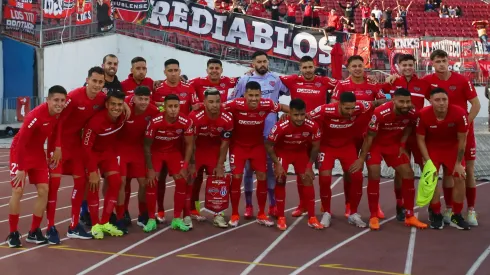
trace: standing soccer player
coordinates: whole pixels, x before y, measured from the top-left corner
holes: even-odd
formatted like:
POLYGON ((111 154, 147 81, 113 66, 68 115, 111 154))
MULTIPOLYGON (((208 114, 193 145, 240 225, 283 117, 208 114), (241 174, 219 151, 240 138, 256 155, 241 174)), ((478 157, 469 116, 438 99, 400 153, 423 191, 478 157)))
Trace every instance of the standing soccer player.
POLYGON ((174 204, 174 217, 171 224, 171 228, 186 231, 192 228, 192 222, 190 216, 186 216, 182 220, 181 215, 185 205, 187 186, 187 179, 189 172, 189 166, 193 152, 193 131, 192 122, 186 115, 179 113, 180 109, 180 100, 177 95, 171 94, 166 96, 163 102, 165 111, 160 115, 151 120, 146 131, 144 142, 144 151, 147 174, 148 185, 146 189, 146 199, 148 207, 149 220, 143 230, 148 233, 157 229, 155 217, 157 183, 155 179, 160 178, 159 172, 164 164, 168 169, 169 174, 173 177, 175 183, 174 204), (182 150, 182 143, 185 142, 185 151, 182 150))
POLYGON ((405 145, 417 118, 416 110, 412 109, 410 92, 404 88, 396 89, 393 95, 393 100, 382 105, 376 108, 369 124, 369 129, 358 160, 352 166, 350 170, 354 172, 363 169, 365 159, 368 171, 368 185, 367 189, 368 197, 368 202, 371 215, 369 222, 369 227, 373 230, 378 230, 380 227, 378 215, 379 195, 379 188, 381 169, 381 162, 382 158, 386 162, 387 166, 393 167, 402 179, 402 194, 404 198, 404 204, 406 212, 405 225, 412 226, 422 229, 427 227, 427 225, 418 221, 413 212, 415 196, 414 178, 414 174, 410 164, 410 160, 405 149, 405 145))
POLYGON ((136 87, 140 86, 144 86, 148 87, 152 92, 153 88, 154 82, 150 77, 146 77, 147 73, 147 64, 146 60, 142 57, 136 57, 131 60, 131 69, 127 79, 121 82, 122 87, 124 92, 126 96, 133 94, 136 87))
MULTIPOLYGON (((121 177, 119 171, 119 166, 120 160, 117 153, 116 143, 118 138, 117 132, 123 127, 125 118, 122 114, 124 106, 124 93, 116 91, 108 94, 105 104, 106 109, 101 110, 89 119, 83 130, 83 139, 82 143, 83 153, 83 157, 88 176, 89 190, 87 197, 96 198, 91 202, 89 198, 89 204, 92 226, 91 230, 92 236, 96 239, 102 239, 105 233, 115 236, 122 236, 124 232, 108 221, 116 206, 121 184, 121 177), (104 205, 101 219, 99 219, 99 185, 100 179, 99 170, 103 175, 108 184, 107 191, 104 198, 104 205)), ((73 193, 74 200, 81 202, 85 186, 79 190, 75 185, 73 193)))
POLYGON ((315 213, 315 199, 313 182, 315 175, 312 169, 315 160, 318 154, 320 145, 321 131, 315 122, 306 118, 306 105, 304 101, 300 99, 292 99, 289 105, 290 114, 287 120, 279 122, 273 127, 265 144, 266 150, 274 163, 275 175, 277 179, 275 190, 275 194, 277 202, 277 214, 278 218, 277 225, 278 229, 283 231, 287 229, 286 220, 284 215, 285 207, 286 189, 285 189, 287 169, 291 163, 294 167, 295 171, 299 176, 303 185, 303 196, 299 198, 303 200, 309 215, 308 226, 317 229, 323 229, 324 227, 317 219, 315 213))
MULTIPOLYGON (((357 171, 353 172, 349 171, 350 166, 355 163, 358 158, 358 154, 354 142, 356 136, 360 130, 354 125, 360 121, 365 121, 364 116, 370 116, 374 108, 372 103, 356 101, 356 97, 354 93, 342 93, 339 98, 339 102, 327 104, 318 107, 309 113, 309 116, 318 123, 323 130, 322 138, 320 144, 320 153, 318 154, 320 195, 322 206, 324 213, 321 222, 325 227, 329 227, 332 219, 331 210, 331 200, 332 194, 331 190, 332 172, 336 158, 340 161, 344 174, 350 179, 349 190, 350 195, 347 202, 350 206, 350 211, 348 214, 348 222, 362 228, 366 226, 357 211, 362 195, 362 171, 357 171)), ((348 188, 344 186, 344 191, 348 188)))
MULTIPOLYGON (((426 107, 421 110, 417 124, 417 141, 423 157, 424 163, 431 160, 435 166, 437 172, 441 166, 443 166, 445 175, 454 177, 454 187, 452 191, 453 207, 450 221, 450 225, 459 229, 468 230, 471 228, 461 214, 463 207, 465 192, 465 183, 464 179, 467 175, 464 167, 465 161, 464 159, 468 127, 469 124, 467 115, 465 110, 453 104, 449 104, 449 97, 447 92, 441 88, 436 88, 431 91, 430 99, 431 105, 426 107)), ((431 218, 430 228, 441 229, 444 227, 438 188, 436 188, 432 199, 430 205, 433 214, 431 218)), ((434 176, 438 177, 438 171, 434 176)))
POLYGON ((264 128, 264 123, 270 113, 276 113, 280 111, 288 112, 289 108, 284 105, 280 105, 269 99, 263 99, 260 84, 254 81, 251 81, 246 84, 246 89, 244 98, 238 98, 225 103, 224 110, 232 113, 234 122, 234 131, 230 146, 230 164, 233 176, 231 186, 232 215, 228 225, 234 227, 238 226, 239 218, 238 208, 241 194, 240 189, 241 184, 246 161, 250 161, 250 164, 257 177, 257 199, 259 207, 259 211, 257 217, 257 222, 262 225, 271 226, 274 224, 265 213, 265 207, 267 199, 267 182, 266 178, 267 160, 266 152, 262 135, 264 128))
MULTIPOLYGON (((47 138, 51 135, 57 124, 66 101, 67 91, 61 86, 53 86, 48 91, 48 95, 47 102, 37 107, 27 114, 20 130, 13 140, 10 150, 10 159, 9 163, 12 191, 12 195, 9 202, 9 220, 10 232, 7 238, 7 243, 9 247, 14 248, 22 247, 21 237, 18 231, 18 227, 20 208, 20 203, 28 175, 30 184, 36 185, 37 193, 38 196, 34 205, 31 228, 27 237, 26 241, 30 243, 40 244, 44 244, 48 242, 51 244, 60 244, 58 233, 54 236, 50 235, 57 229, 49 227, 45 238, 42 234, 40 226, 48 198, 48 170, 47 157, 44 151, 44 144, 47 138)), ((59 165, 60 155, 59 154, 49 157, 50 166, 55 166, 59 165)), ((52 141, 59 147, 61 140, 52 141)))
MULTIPOLYGON (((244 96, 247 84, 252 81, 259 83, 262 92, 261 97, 273 100, 273 102, 278 103, 280 95, 289 95, 288 91, 278 76, 271 72, 269 72, 269 62, 268 55, 262 51, 257 51, 252 56, 254 72, 250 75, 242 76, 237 83, 234 94, 231 98, 238 98, 244 96)), ((244 185, 245 189, 246 209, 244 215, 245 219, 250 219, 253 215, 252 195, 253 191, 253 173, 250 167, 250 162, 247 162, 245 168, 244 185)), ((269 211, 269 215, 276 216, 276 211, 274 195, 274 190, 276 181, 273 170, 272 161, 266 153, 267 167, 267 185, 270 203, 269 211)), ((265 125, 263 135, 264 140, 267 139, 271 129, 277 121, 277 114, 270 113, 265 120, 265 125)))
MULTIPOLYGON (((208 176, 215 175, 218 177, 224 177, 224 164, 228 150, 233 128, 233 118, 231 113, 225 112, 221 112, 221 93, 215 88, 209 88, 204 91, 204 110, 194 111, 189 115, 193 122, 195 139, 195 163, 197 174, 202 176, 205 171, 208 176)), ((202 221, 206 219, 196 209, 196 205, 199 201, 199 197, 202 181, 202 177, 200 182, 194 181, 191 200, 191 218, 202 221)), ((225 228, 229 226, 221 215, 215 215, 213 223, 217 227, 225 228)))

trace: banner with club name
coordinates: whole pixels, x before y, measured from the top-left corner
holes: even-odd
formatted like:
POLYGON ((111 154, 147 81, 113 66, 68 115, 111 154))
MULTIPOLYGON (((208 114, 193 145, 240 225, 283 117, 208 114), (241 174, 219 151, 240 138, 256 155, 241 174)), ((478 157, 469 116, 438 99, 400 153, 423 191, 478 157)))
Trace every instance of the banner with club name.
POLYGON ((480 69, 484 77, 489 77, 490 73, 490 61, 486 60, 479 60, 478 63, 480 69))
POLYGON ((96 11, 98 26, 98 30, 101 32, 106 32, 112 30, 114 26, 113 18, 114 10, 111 0, 97 0, 96 3, 96 11))
POLYGON ((37 4, 37 0, 8 0, 8 5, 10 5, 12 7, 29 11, 32 11, 33 7, 33 4, 37 4))
POLYGON ((43 0, 43 17, 49 19, 62 19, 66 18, 71 15, 75 12, 75 4, 79 5, 80 3, 84 3, 85 0, 43 0))
POLYGON ((79 0, 77 1, 76 14, 76 24, 79 25, 83 25, 92 23, 92 4, 91 0, 79 0))
POLYGON ((111 4, 115 10, 114 14, 115 18, 128 22, 145 25, 168 32, 184 34, 176 38, 183 40, 191 38, 197 38, 204 39, 217 44, 253 51, 262 50, 273 56, 297 61, 304 56, 311 56, 320 65, 329 64, 331 59, 330 54, 333 44, 328 42, 329 40, 319 29, 304 28, 285 23, 234 13, 220 13, 207 7, 195 4, 190 4, 192 12, 184 1, 178 0, 155 0, 151 3, 147 0, 112 0, 111 4))
POLYGON ((3 22, 5 30, 18 31, 24 32, 30 34, 34 34, 35 30, 36 18, 36 13, 32 12, 33 11, 24 10, 12 7, 6 5, 2 8, 4 9, 3 16, 3 22))

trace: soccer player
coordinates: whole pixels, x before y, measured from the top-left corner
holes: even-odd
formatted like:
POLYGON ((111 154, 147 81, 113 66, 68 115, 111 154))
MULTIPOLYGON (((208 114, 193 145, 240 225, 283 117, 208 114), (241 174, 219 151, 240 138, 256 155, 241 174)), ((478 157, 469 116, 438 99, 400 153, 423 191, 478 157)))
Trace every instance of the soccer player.
POLYGON ((381 160, 383 159, 389 167, 393 167, 402 179, 402 194, 404 198, 404 205, 406 212, 405 225, 425 229, 427 225, 418 221, 413 212, 415 198, 414 175, 407 152, 405 150, 405 145, 408 138, 416 121, 417 117, 416 111, 412 108, 410 92, 405 88, 396 89, 393 95, 393 100, 386 103, 376 108, 369 124, 369 129, 358 160, 351 167, 351 171, 359 171, 363 168, 365 160, 368 171, 368 185, 367 189, 368 197, 368 202, 371 215, 369 222, 369 227, 373 230, 379 230, 380 226, 379 219, 377 215, 379 202, 379 188, 381 169, 381 160))
MULTIPOLYGON (((465 110, 454 104, 449 104, 450 99, 448 94, 443 88, 436 88, 431 91, 430 99, 431 105, 424 108, 420 111, 419 118, 417 122, 417 140, 424 162, 431 160, 438 171, 441 166, 443 166, 445 175, 452 176, 454 180, 454 187, 452 191, 453 212, 450 221, 450 225, 459 229, 469 230, 470 227, 461 214, 463 206, 465 194, 465 183, 464 179, 467 175, 464 167, 465 163, 464 159, 469 120, 465 110)), ((433 214, 431 218, 430 228, 441 229, 444 227, 438 188, 436 188, 432 199, 430 205, 433 214)), ((438 172, 433 176, 438 177, 438 172)))
POLYGON ((122 87, 124 92, 126 96, 130 95, 134 93, 134 89, 139 86, 145 86, 152 90, 153 90, 153 83, 154 85, 152 78, 146 77, 147 73, 147 64, 146 60, 142 57, 136 57, 131 60, 131 69, 127 79, 121 82, 122 87))
POLYGON ((204 96, 204 92, 209 88, 215 88, 220 92, 221 102, 226 102, 228 98, 230 89, 234 89, 236 82, 238 78, 222 76, 223 70, 222 62, 218 59, 211 58, 207 62, 207 77, 198 77, 193 79, 189 81, 189 85, 195 89, 197 98, 199 102, 203 102, 205 97, 204 96))
MULTIPOLYGON (((180 112, 180 99, 177 95, 171 94, 166 96, 163 102, 164 112, 150 121, 145 135, 144 144, 144 151, 147 174, 148 185, 146 189, 146 199, 148 207, 149 220, 143 230, 149 232, 156 230, 155 209, 157 185, 156 179, 160 177, 159 172, 164 164, 168 169, 169 174, 173 177, 175 183, 174 204, 174 217, 171 224, 171 228, 183 231, 187 231, 192 228, 192 222, 190 216, 186 216, 182 220, 181 215, 185 205, 187 186, 187 179, 189 172, 189 166, 193 150, 193 131, 192 122, 187 116, 180 112), (183 141, 185 144, 185 149, 183 153, 182 146, 183 141)), ((165 177, 162 182, 165 184, 165 177)))
MULTIPOLYGON (((123 114, 125 94, 121 92, 116 91, 108 94, 105 103, 105 108, 93 115, 84 127, 82 141, 83 157, 88 177, 89 187, 88 198, 94 198, 93 202, 89 199, 89 203, 92 226, 91 231, 92 236, 96 239, 103 239, 105 233, 114 236, 122 236, 125 232, 120 230, 114 225, 109 222, 110 217, 117 203, 121 182, 120 170, 119 166, 120 160, 117 154, 116 142, 118 138, 117 132, 123 127, 125 118, 123 114), (102 215, 99 221, 99 185, 100 179, 99 170, 108 184, 108 187, 104 199, 104 205, 102 215)), ((75 185, 73 193, 74 200, 81 202, 85 186, 79 189, 75 185)))
POLYGON ((244 98, 238 98, 225 103, 224 110, 232 113, 234 124, 234 131, 230 146, 230 163, 233 175, 231 186, 232 215, 228 225, 233 227, 237 227, 240 219, 238 209, 240 198, 240 188, 242 180, 245 163, 248 159, 253 170, 256 174, 257 182, 257 199, 259 207, 259 211, 257 217, 257 223, 267 226, 275 225, 265 213, 265 207, 267 199, 267 182, 266 178, 267 160, 266 151, 264 145, 264 140, 261 134, 264 132, 264 125, 267 118, 270 113, 275 113, 282 111, 287 113, 289 110, 288 106, 276 104, 272 99, 261 98, 262 94, 260 83, 253 81, 249 81, 246 85, 246 89, 244 98))
MULTIPOLYGON (((331 102, 337 102, 341 94, 345 92, 351 92, 355 94, 357 100, 373 102, 376 107, 386 102, 386 98, 383 92, 377 85, 370 82, 365 76, 364 59, 358 55, 353 55, 347 59, 347 68, 350 75, 348 79, 340 81, 334 90, 332 94, 331 102)), ((361 128, 355 142, 358 153, 361 149, 367 129, 370 117, 364 115, 363 120, 358 120, 355 126, 361 128)), ((344 191, 346 203, 346 208, 345 215, 348 216, 350 211, 348 202, 349 200, 349 179, 344 179, 344 191)), ((378 215, 379 218, 384 218, 384 214, 379 208, 378 215)))
MULTIPOLYGON (((232 114, 227 112, 221 112, 220 108, 221 100, 221 92, 215 88, 207 88, 204 92, 204 110, 194 111, 189 115, 194 124, 195 159, 197 174, 202 176, 205 170, 207 175, 215 175, 218 177, 224 177, 224 164, 228 151, 230 139, 232 135, 233 125, 232 114)), ((202 178, 198 181, 194 179, 191 201, 191 218, 201 221, 206 219, 196 209, 196 205, 199 201, 199 196, 202 182, 202 178)), ((225 228, 229 226, 221 215, 215 215, 213 223, 217 227, 225 228)))
POLYGON ((291 99, 289 106, 290 114, 287 120, 278 122, 272 129, 266 142, 265 147, 274 164, 274 170, 277 180, 275 188, 275 195, 277 203, 277 228, 283 231, 287 229, 286 220, 284 215, 286 192, 285 186, 288 167, 292 164, 296 173, 302 179, 300 183, 304 185, 302 198, 309 217, 308 226, 317 229, 323 229, 324 227, 317 219, 315 215, 315 199, 313 181, 315 177, 312 168, 320 147, 321 130, 315 122, 306 118, 306 103, 301 99, 291 99))
MULTIPOLYGON (((262 51, 257 51, 252 56, 252 63, 254 70, 252 74, 240 77, 235 89, 234 93, 231 98, 238 98, 244 96, 248 82, 253 81, 260 84, 262 95, 261 93, 262 98, 268 98, 273 100, 273 102, 278 103, 280 95, 289 95, 289 92, 278 76, 271 72, 269 72, 269 59, 267 54, 262 51)), ((243 216, 247 219, 252 218, 253 214, 252 196, 253 190, 253 173, 248 160, 245 167, 244 185, 245 189, 246 208, 243 216)), ((266 153, 267 165, 267 185, 270 203, 269 210, 269 215, 276 216, 276 211, 274 195, 275 191, 274 190, 276 181, 273 170, 272 161, 266 153)), ((265 125, 263 134, 264 140, 267 139, 271 129, 277 121, 277 114, 270 113, 265 121, 265 125)))
MULTIPOLYGON (((40 244, 44 244, 48 242, 51 244, 60 244, 58 233, 52 237, 51 233, 55 231, 54 225, 47 230, 46 237, 44 237, 41 231, 40 226, 48 198, 48 170, 47 156, 44 150, 44 144, 46 140, 52 133, 59 120, 59 117, 65 105, 67 92, 62 86, 55 85, 48 90, 48 95, 47 102, 37 107, 27 114, 21 128, 13 140, 10 150, 10 159, 9 163, 12 189, 12 195, 9 202, 9 218, 10 232, 7 238, 7 243, 9 247, 14 248, 22 247, 21 237, 18 231, 18 227, 20 208, 20 203, 28 175, 30 184, 35 184, 38 196, 34 205, 31 228, 27 237, 26 241, 30 243, 40 244)), ((61 155, 57 154, 49 158, 49 166, 58 166, 61 155)), ((52 141, 59 147, 61 140, 52 141)))
POLYGON ((122 182, 121 190, 123 190, 124 198, 120 194, 116 211, 118 221, 118 226, 122 225, 121 230, 131 222, 131 218, 124 218, 129 217, 128 208, 131 190, 130 184, 132 178, 136 178, 139 184, 138 199, 139 214, 137 224, 143 228, 146 224, 148 217, 147 208, 145 196, 146 192, 146 167, 143 149, 143 142, 147 125, 151 119, 157 116, 160 112, 155 105, 150 104, 151 92, 150 88, 143 86, 138 86, 134 91, 134 96, 126 97, 126 101, 131 109, 131 115, 117 135, 119 135, 117 149, 120 162, 120 171, 122 182), (122 218, 125 222, 120 222, 122 218))
POLYGON ((359 227, 366 227, 357 211, 358 206, 362 196, 362 171, 349 172, 349 168, 357 160, 358 154, 354 144, 354 140, 359 130, 355 125, 359 121, 364 121, 363 116, 370 116, 374 110, 373 103, 356 101, 356 97, 354 93, 342 93, 339 98, 338 102, 323 105, 310 112, 309 116, 318 123, 323 130, 323 133, 320 145, 320 153, 318 154, 320 195, 322 206, 324 213, 321 222, 325 227, 329 227, 331 223, 331 193, 332 171, 337 158, 340 162, 344 173, 350 180, 348 193, 352 194, 347 202, 350 206, 350 212, 348 218, 348 222, 359 227))

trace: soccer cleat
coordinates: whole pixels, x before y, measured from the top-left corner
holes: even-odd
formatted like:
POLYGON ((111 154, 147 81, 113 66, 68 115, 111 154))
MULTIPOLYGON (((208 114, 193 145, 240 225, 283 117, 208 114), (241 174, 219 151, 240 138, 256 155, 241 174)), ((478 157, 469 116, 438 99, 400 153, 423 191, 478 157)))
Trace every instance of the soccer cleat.
POLYGON ((308 220, 308 226, 314 229, 319 230, 320 230, 325 228, 323 224, 320 223, 316 217, 310 217, 308 220))
POLYGON ((86 212, 82 214, 80 214, 79 221, 83 224, 88 227, 91 227, 92 225, 91 220, 90 213, 86 212))
POLYGON ((357 226, 355 227, 365 228, 367 225, 361 218, 360 214, 356 213, 355 214, 351 214, 348 218, 348 223, 357 226))
POLYGON ((274 222, 270 220, 268 216, 264 214, 259 214, 257 217, 256 221, 259 225, 263 225, 269 227, 274 225, 274 222))
POLYGON ((228 227, 228 223, 227 223, 222 215, 216 215, 213 220, 213 225, 220 228, 226 228, 228 227))
POLYGON ((157 230, 157 224, 155 219, 149 219, 146 224, 143 228, 143 231, 147 233, 157 230))
POLYGON ((277 228, 282 231, 285 231, 287 228, 286 221, 285 217, 278 217, 277 224, 277 228))
POLYGON ((277 217, 277 206, 269 206, 268 215, 272 217, 277 217))
POLYGON ((29 232, 27 237, 26 240, 29 243, 34 243, 38 245, 45 244, 49 243, 48 242, 48 240, 44 237, 40 228, 38 228, 33 232, 29 232))
POLYGON ((95 225, 91 227, 91 233, 94 239, 103 239, 104 237, 104 232, 102 228, 102 225, 98 224, 95 225))
POLYGON ((149 220, 148 214, 146 213, 142 215, 139 215, 137 221, 137 225, 141 227, 145 227, 145 226, 149 220))
POLYGON ((428 220, 431 224, 434 219, 434 214, 431 208, 429 206, 428 209, 428 220))
POLYGON ((378 219, 385 219, 385 215, 381 208, 379 204, 378 205, 377 215, 378 219))
POLYGON ((57 245, 61 243, 61 242, 58 231, 56 230, 55 226, 52 226, 47 230, 45 238, 47 239, 49 244, 53 245, 57 245))
POLYGON ((198 210, 191 210, 190 215, 191 218, 199 222, 206 221, 206 217, 202 216, 198 210))
POLYGON ((345 206, 345 214, 344 214, 347 219, 351 214, 350 205, 350 204, 351 203, 346 203, 345 206))
POLYGON ((461 214, 453 214, 451 218, 451 221, 450 226, 454 227, 461 230, 470 230, 470 225, 466 222, 461 214))
POLYGON ((453 213, 452 212, 452 208, 448 208, 444 211, 443 216, 443 222, 447 225, 449 225, 451 222, 451 218, 453 213))
POLYGON ((18 248, 22 247, 22 244, 20 238, 21 238, 19 232, 17 231, 10 233, 7 238, 6 242, 10 248, 18 248))
POLYGON ((406 216, 405 214, 405 210, 403 206, 398 206, 397 204, 396 209, 396 219, 401 222, 401 221, 405 221, 406 216))
POLYGON ((442 229, 444 228, 443 215, 441 214, 437 214, 433 213, 432 216, 430 227, 433 229, 442 229))
POLYGON ((232 215, 228 223, 231 227, 237 227, 239 223, 240 217, 239 215, 232 215))
POLYGON ((72 230, 70 226, 68 227, 67 236, 68 238, 75 239, 80 239, 85 240, 92 239, 94 238, 91 232, 86 232, 86 231, 80 223, 79 223, 76 228, 72 230))
POLYGON ((251 206, 246 206, 245 212, 244 214, 244 218, 247 219, 252 219, 253 215, 253 206, 249 205, 251 206))
POLYGON ((189 228, 189 230, 193 228, 193 225, 192 220, 190 216, 185 216, 183 219, 184 224, 189 228))
POLYGON ((180 218, 174 218, 171 223, 171 228, 175 230, 179 230, 185 232, 189 231, 189 229, 182 219, 180 218))
POLYGON ((325 212, 324 211, 323 216, 320 223, 325 227, 330 227, 331 223, 331 218, 332 220, 331 214, 327 212, 325 212))
POLYGON ((428 227, 427 224, 424 223, 419 221, 415 216, 413 216, 405 218, 405 225, 409 227, 415 227, 419 229, 426 229, 428 227))
POLYGON ((473 227, 474 227, 478 226, 477 215, 476 211, 474 210, 468 210, 467 219, 468 224, 473 227))
POLYGON ((111 213, 110 220, 109 218, 109 223, 113 224, 114 225, 118 222, 117 215, 115 213, 111 213))
POLYGON ((128 228, 127 228, 125 219, 124 218, 120 220, 119 220, 114 224, 117 228, 119 230, 125 235, 129 233, 128 228))
POLYGON ((104 224, 101 227, 104 233, 106 233, 112 236, 116 236, 116 237, 125 235, 124 234, 124 232, 120 230, 114 225, 109 222, 104 224))
POLYGON ((129 211, 125 211, 123 221, 124 221, 124 225, 127 227, 132 225, 132 221, 131 217, 129 213, 129 211))
POLYGON ((306 213, 307 213, 305 209, 304 209, 299 206, 292 212, 291 216, 294 217, 298 217, 306 215, 306 213))
POLYGON ((380 228, 379 218, 377 217, 371 217, 369 220, 369 226, 371 230, 379 230, 380 228))
POLYGON ((165 221, 165 212, 163 211, 159 211, 159 212, 155 214, 157 222, 160 223, 164 223, 165 221))

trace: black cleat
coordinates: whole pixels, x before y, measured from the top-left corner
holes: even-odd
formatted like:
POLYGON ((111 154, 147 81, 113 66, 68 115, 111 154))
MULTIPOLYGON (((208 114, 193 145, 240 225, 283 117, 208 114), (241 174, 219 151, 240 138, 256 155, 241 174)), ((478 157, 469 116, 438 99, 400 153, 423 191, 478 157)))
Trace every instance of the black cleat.
POLYGON ((405 210, 403 206, 396 206, 396 219, 399 221, 405 221, 405 210))
POLYGON ((430 225, 431 228, 434 229, 443 229, 444 227, 443 219, 443 215, 439 213, 440 214, 434 214, 433 212, 432 217, 432 219, 430 225))
POLYGON ((84 212, 86 213, 80 214, 80 222, 85 225, 85 226, 90 227, 92 226, 90 214, 89 212, 84 212))
POLYGON ((124 235, 128 234, 129 232, 126 226, 125 221, 126 220, 122 219, 118 221, 114 224, 117 228, 118 229, 123 232, 124 235))
POLYGON ((117 217, 115 213, 112 213, 110 217, 109 221, 111 224, 116 225, 118 221, 117 217))
POLYGON ((61 242, 58 231, 54 225, 47 230, 45 238, 47 239, 49 244, 53 245, 57 245, 61 243, 61 242))
POLYGON ((18 231, 16 231, 11 233, 10 233, 7 238, 6 242, 10 248, 18 248, 22 247, 22 244, 20 239, 21 237, 18 231))
POLYGON ((123 220, 125 224, 126 227, 127 225, 127 227, 132 225, 132 220, 130 215, 128 211, 125 211, 123 220))
POLYGON ((428 217, 428 221, 431 222, 433 221, 433 215, 434 215, 432 210, 429 206, 428 209, 428 215, 429 213, 428 217))
POLYGON ((149 213, 143 213, 145 214, 141 215, 138 216, 137 225, 141 227, 145 227, 149 219, 148 214, 149 213))
POLYGON ((461 214, 453 214, 451 218, 450 226, 454 227, 460 230, 470 230, 470 227, 468 223, 466 222, 461 214))
POLYGON ((41 230, 42 229, 38 228, 33 232, 29 232, 27 237, 26 240, 26 241, 30 243, 34 243, 38 245, 45 244, 49 243, 48 242, 48 239, 43 235, 41 230))

